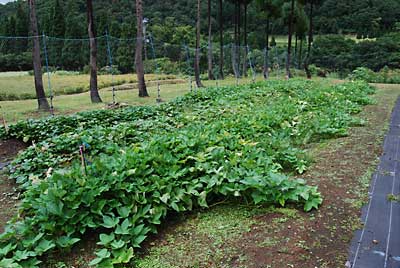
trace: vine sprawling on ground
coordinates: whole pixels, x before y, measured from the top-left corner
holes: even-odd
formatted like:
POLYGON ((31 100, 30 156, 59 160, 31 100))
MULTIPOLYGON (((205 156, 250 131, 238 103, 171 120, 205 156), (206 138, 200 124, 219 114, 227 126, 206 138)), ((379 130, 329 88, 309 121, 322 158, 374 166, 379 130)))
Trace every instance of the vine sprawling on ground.
POLYGON ((282 173, 301 173, 308 167, 309 162, 302 148, 304 144, 331 137, 346 135, 349 126, 363 123, 350 115, 361 111, 361 106, 371 102, 367 95, 374 92, 367 84, 360 82, 343 84, 329 87, 310 81, 294 80, 265 82, 237 87, 212 88, 179 98, 172 102, 156 107, 140 107, 109 111, 98 111, 48 119, 20 122, 1 132, 2 137, 14 137, 36 141, 11 164, 12 176, 21 186, 24 192, 19 214, 0 236, 0 267, 38 267, 42 255, 55 248, 70 248, 81 239, 82 235, 90 231, 99 232, 98 249, 92 264, 101 267, 116 267, 131 260, 135 250, 161 222, 168 212, 188 211, 227 198, 244 200, 254 203, 271 203, 283 205, 289 202, 303 205, 306 212, 321 205, 322 199, 316 188, 308 185, 301 179, 292 179, 282 173), (78 160, 77 147, 85 144, 88 166, 86 172, 78 160))

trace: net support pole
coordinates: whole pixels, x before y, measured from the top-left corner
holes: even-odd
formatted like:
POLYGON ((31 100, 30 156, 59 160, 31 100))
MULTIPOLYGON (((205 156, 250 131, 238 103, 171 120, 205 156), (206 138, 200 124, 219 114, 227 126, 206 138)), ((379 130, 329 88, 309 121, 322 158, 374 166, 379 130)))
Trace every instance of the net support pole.
POLYGON ((247 52, 247 56, 249 63, 252 73, 252 81, 254 84, 256 77, 256 76, 255 72, 254 67, 251 60, 251 55, 250 50, 248 45, 246 46, 247 52))
POLYGON ((52 89, 50 76, 49 65, 48 57, 47 46, 46 41, 47 37, 43 31, 42 35, 43 43, 43 47, 45 58, 46 69, 48 81, 48 85, 50 96, 50 113, 53 117, 54 116, 54 112, 53 99, 54 98, 52 89))
MULTIPOLYGON (((160 76, 159 78, 160 72, 156 57, 155 49, 152 35, 149 32, 149 39, 152 51, 153 59, 155 64, 156 70, 155 69, 157 84, 157 97, 156 101, 157 103, 161 103, 162 101, 161 97, 160 80, 160 76)), ((145 35, 144 37, 144 41, 147 42, 147 39, 145 35)))
POLYGON ((106 32, 107 52, 111 74, 112 92, 112 104, 115 105, 116 101, 116 97, 114 79, 113 62, 113 56, 112 58, 111 48, 108 31, 106 31, 106 32))
POLYGON ((190 71, 191 66, 190 63, 190 53, 189 49, 187 45, 183 46, 185 47, 186 53, 186 57, 188 68, 188 77, 189 91, 191 92, 193 91, 192 84, 192 79, 190 71))

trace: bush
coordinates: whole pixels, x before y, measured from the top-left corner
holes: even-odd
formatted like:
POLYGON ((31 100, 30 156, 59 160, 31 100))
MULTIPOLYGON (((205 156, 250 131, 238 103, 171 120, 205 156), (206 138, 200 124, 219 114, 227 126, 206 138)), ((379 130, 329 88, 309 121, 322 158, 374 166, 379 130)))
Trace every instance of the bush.
MULTIPOLYGON (((110 74, 116 75, 121 74, 121 72, 118 68, 118 66, 114 65, 110 66, 112 67, 108 66, 105 66, 101 68, 98 72, 98 75, 105 75, 109 74, 112 75, 110 74)), ((90 69, 89 67, 89 71, 90 73, 90 69)))
POLYGON ((352 71, 358 67, 365 67, 377 72, 386 66, 392 69, 396 69, 400 68, 400 33, 392 33, 378 38, 374 41, 369 40, 356 43, 357 42, 340 35, 334 35, 320 36, 315 40, 312 51, 311 62, 318 66, 343 73, 352 71))
POLYGON ((148 60, 144 62, 144 65, 145 73, 156 73, 171 74, 175 74, 179 73, 179 66, 178 62, 174 62, 169 59, 170 58, 165 58, 160 58, 148 60))
POLYGON ((372 70, 364 67, 360 67, 354 70, 348 77, 348 79, 353 80, 360 80, 371 83, 400 83, 400 70, 391 70, 386 66, 379 71, 380 72, 375 72, 372 70))
POLYGON ((315 41, 313 45, 312 55, 311 62, 318 66, 330 69, 331 70, 349 70, 349 71, 353 68, 352 63, 352 53, 354 49, 355 41, 347 39, 343 36, 337 35, 328 35, 326 36, 319 36, 315 41))
POLYGON ((28 71, 32 69, 33 68, 32 63, 32 59, 31 52, 22 52, 24 53, 14 54, 1 54, 0 52, 0 72, 13 71, 28 71))

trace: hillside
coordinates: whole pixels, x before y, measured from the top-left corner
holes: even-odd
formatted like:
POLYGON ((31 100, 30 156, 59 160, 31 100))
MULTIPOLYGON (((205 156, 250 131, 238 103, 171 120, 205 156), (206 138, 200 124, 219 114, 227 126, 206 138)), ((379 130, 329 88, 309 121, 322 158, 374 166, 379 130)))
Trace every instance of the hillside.
MULTIPOLYGON (((347 0, 313 0, 317 4, 314 11, 316 15, 315 20, 315 29, 319 34, 334 33, 353 33, 361 36, 377 36, 394 29, 396 22, 400 21, 400 0, 388 0, 384 1, 372 0, 368 1, 360 0, 353 1, 347 0)), ((150 28, 164 23, 167 18, 173 18, 175 24, 194 27, 195 21, 196 0, 155 0, 145 3, 144 9, 145 16, 150 19, 150 28)), ((114 0, 110 1, 100 0, 94 2, 95 14, 99 32, 104 32, 105 28, 112 28, 112 24, 131 24, 135 22, 134 5, 134 0, 114 0)), ((72 1, 59 1, 64 15, 74 13, 74 20, 65 16, 65 21, 68 28, 73 21, 81 27, 85 28, 85 24, 81 23, 85 17, 85 1, 80 0, 72 1)), ((51 33, 52 17, 56 0, 38 0, 38 14, 42 30, 51 33)), ((248 27, 250 35, 254 32, 262 32, 265 28, 265 24, 260 22, 261 14, 255 0, 250 2, 248 10, 248 27)), ((4 21, 9 20, 11 16, 16 17, 18 5, 22 4, 27 13, 26 1, 19 1, 0 6, 0 16, 4 21)), ((231 30, 233 22, 232 17, 234 9, 232 2, 225 0, 223 4, 223 14, 226 29, 231 30)), ((284 34, 287 30, 281 17, 272 21, 272 32, 276 34, 284 34)), ((213 30, 217 30, 218 1, 212 1, 213 30)), ((202 1, 203 8, 202 12, 204 33, 206 32, 207 22, 207 1, 202 1)), ((2 23, 1 34, 10 29, 5 29, 5 25, 10 28, 10 23, 2 23)))

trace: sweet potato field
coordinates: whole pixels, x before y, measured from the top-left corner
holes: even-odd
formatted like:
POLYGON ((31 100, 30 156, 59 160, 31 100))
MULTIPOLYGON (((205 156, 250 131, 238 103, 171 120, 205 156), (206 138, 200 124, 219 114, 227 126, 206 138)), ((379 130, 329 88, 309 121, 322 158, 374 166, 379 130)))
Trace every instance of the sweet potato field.
POLYGON ((228 199, 238 202, 284 206, 289 203, 308 211, 319 208, 323 198, 316 187, 299 178, 312 162, 304 150, 307 144, 335 137, 345 136, 349 127, 364 123, 352 115, 361 111, 363 105, 372 103, 369 95, 375 91, 364 82, 353 82, 332 86, 304 80, 262 82, 236 87, 210 88, 191 93, 159 106, 131 107, 115 110, 103 110, 79 113, 72 116, 59 116, 46 119, 21 121, 0 131, 1 139, 16 138, 32 144, 9 165, 10 177, 17 182, 23 194, 18 216, 11 220, 4 233, 0 235, 0 267, 39 267, 44 256, 53 250, 70 249, 89 232, 96 234, 98 247, 91 264, 98 267, 120 267, 133 259, 134 252, 151 233, 155 233, 169 212, 179 213, 210 205, 228 199))

